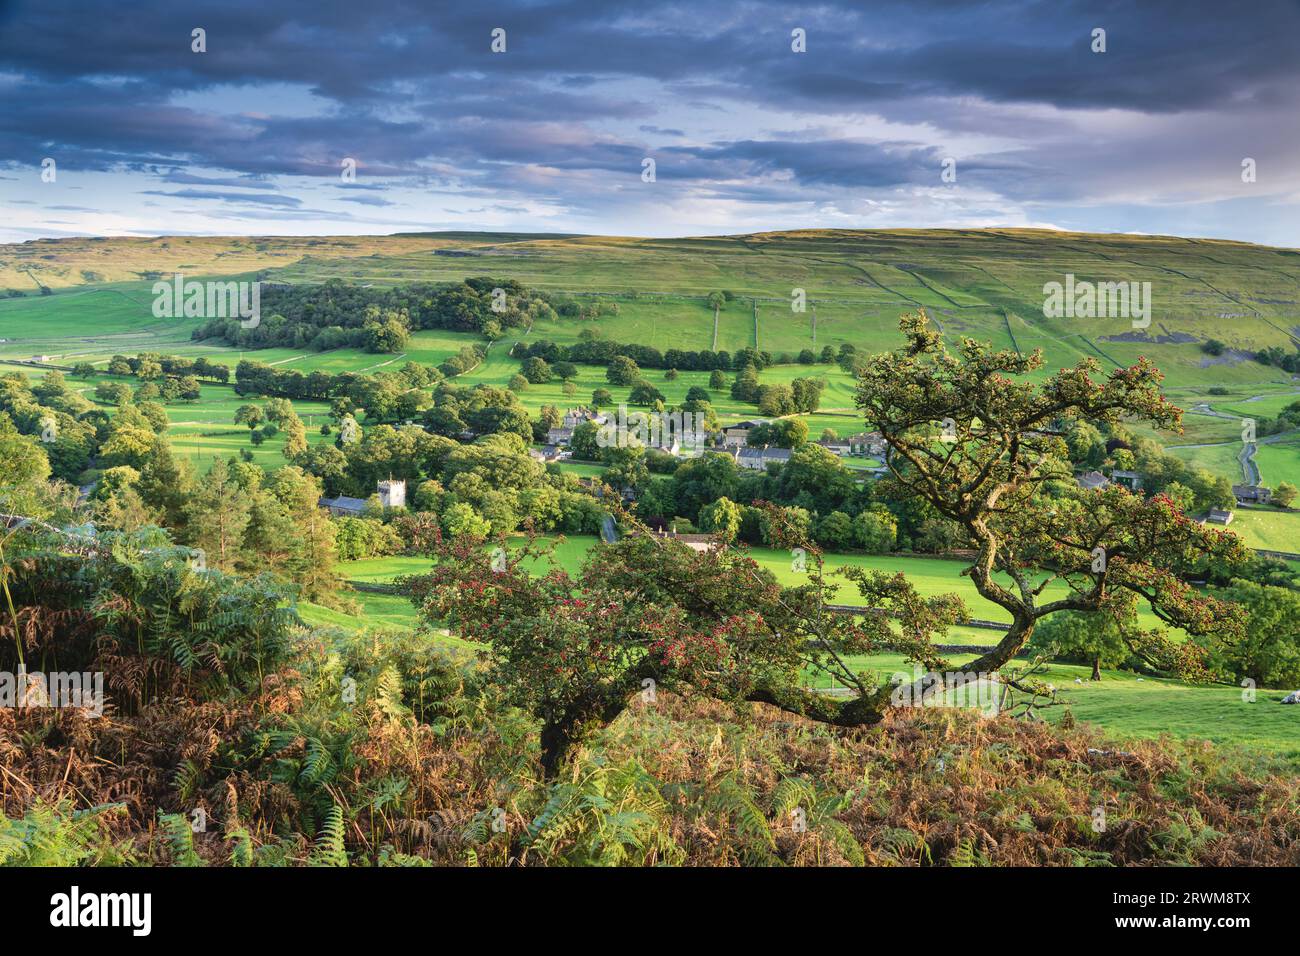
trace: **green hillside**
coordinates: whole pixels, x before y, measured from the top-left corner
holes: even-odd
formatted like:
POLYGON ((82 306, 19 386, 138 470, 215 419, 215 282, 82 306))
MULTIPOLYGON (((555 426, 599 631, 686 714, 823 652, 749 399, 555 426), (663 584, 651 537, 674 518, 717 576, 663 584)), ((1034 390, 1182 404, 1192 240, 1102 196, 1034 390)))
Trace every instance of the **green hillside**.
MULTIPOLYGON (((1166 372, 1168 386, 1282 382, 1290 377, 1238 355, 1272 345, 1291 350, 1300 320, 1300 252, 1232 242, 1161 237, 1076 234, 1031 230, 900 230, 896 231, 807 231, 674 239, 558 237, 458 233, 356 238, 199 238, 50 240, 0 247, 0 290, 18 290, 28 297, 0 301, 0 357, 107 352, 185 340, 197 320, 157 321, 149 311, 151 281, 179 271, 190 277, 258 274, 273 281, 318 282, 332 277, 379 285, 489 275, 512 278, 542 290, 614 297, 620 315, 599 322, 610 338, 690 349, 713 347, 713 317, 703 298, 712 290, 736 294, 719 315, 718 348, 732 350, 754 343, 756 310, 758 346, 773 352, 804 349, 815 346, 848 342, 870 350, 892 344, 898 313, 924 306, 950 338, 966 334, 1024 350, 1042 346, 1055 366, 1088 354, 1111 366, 1150 354, 1166 372), (1151 282, 1153 310, 1150 328, 1135 331, 1127 318, 1043 318, 1043 285, 1070 274, 1080 281, 1151 282), (1197 347, 1213 336, 1229 349, 1213 359, 1197 347), (803 314, 789 308, 794 289, 803 289, 810 305, 803 314)), ((532 334, 570 342, 590 323, 563 319, 532 334)), ((362 367, 366 357, 332 359, 338 367, 362 367)))

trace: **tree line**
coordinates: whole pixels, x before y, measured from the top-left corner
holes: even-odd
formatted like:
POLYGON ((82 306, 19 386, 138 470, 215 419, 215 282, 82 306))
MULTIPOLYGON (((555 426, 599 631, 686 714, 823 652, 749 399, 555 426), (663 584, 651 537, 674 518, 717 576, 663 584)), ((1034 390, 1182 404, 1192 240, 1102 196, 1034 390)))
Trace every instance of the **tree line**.
POLYGON ((261 318, 255 327, 247 327, 238 319, 211 319, 194 330, 191 337, 196 341, 218 338, 238 348, 256 349, 280 346, 318 351, 344 347, 361 348, 371 352, 398 353, 408 346, 410 333, 428 328, 479 334, 490 341, 500 338, 507 330, 525 327, 540 319, 554 319, 557 314, 546 295, 529 289, 515 280, 473 276, 455 284, 416 283, 392 287, 359 286, 333 278, 321 284, 294 285, 265 283, 261 289, 261 318))

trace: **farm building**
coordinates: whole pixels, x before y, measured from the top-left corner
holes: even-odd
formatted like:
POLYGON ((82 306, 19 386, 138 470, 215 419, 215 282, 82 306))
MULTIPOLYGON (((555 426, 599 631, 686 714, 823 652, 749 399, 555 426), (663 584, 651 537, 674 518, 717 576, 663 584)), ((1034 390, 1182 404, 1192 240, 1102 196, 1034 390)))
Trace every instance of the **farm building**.
POLYGON ((1206 519, 1207 523, 1212 523, 1226 525, 1230 524, 1234 516, 1233 511, 1215 508, 1211 508, 1206 519))
POLYGON ((1125 485, 1131 491, 1136 492, 1141 490, 1143 486, 1143 480, 1141 475, 1137 472, 1121 469, 1112 469, 1110 477, 1112 482, 1125 485))
POLYGON ((714 534, 680 533, 660 530, 659 534, 660 538, 675 540, 694 550, 703 552, 723 547, 724 543, 721 538, 714 534))
POLYGON ((734 458, 738 467, 754 470, 765 470, 769 464, 784 464, 790 460, 792 453, 790 449, 763 446, 762 448, 743 447, 736 450, 734 458))
POLYGON ((747 420, 729 426, 725 426, 723 430, 723 446, 742 447, 747 444, 749 432, 755 427, 761 424, 766 424, 766 420, 747 420))
POLYGON ((573 429, 587 421, 594 421, 602 424, 607 416, 581 406, 575 409, 567 409, 562 422, 563 427, 573 429))
POLYGON ((1231 486, 1233 494, 1239 504, 1268 504, 1272 498, 1272 489, 1264 486, 1239 484, 1231 486))
MULTIPOLYGON (((706 551, 726 546, 724 541, 719 535, 708 533, 679 533, 661 518, 649 518, 645 523, 653 537, 663 540, 675 540, 697 551, 706 551)), ((631 531, 634 536, 642 532, 636 531, 631 531)))
POLYGON ((1107 487, 1110 483, 1109 479, 1099 471, 1094 470, 1081 475, 1077 479, 1079 486, 1085 490, 1093 490, 1107 487))
POLYGON ((557 461, 566 456, 559 445, 553 444, 548 444, 538 447, 534 447, 529 450, 530 457, 537 461, 544 463, 549 463, 557 461))
POLYGON ((854 457, 869 457, 882 458, 886 454, 887 444, 880 433, 876 431, 869 431, 855 434, 844 440, 849 446, 850 450, 849 454, 854 457))
POLYGON ((846 457, 851 454, 852 446, 846 441, 837 440, 833 441, 821 440, 815 443, 838 457, 846 457))

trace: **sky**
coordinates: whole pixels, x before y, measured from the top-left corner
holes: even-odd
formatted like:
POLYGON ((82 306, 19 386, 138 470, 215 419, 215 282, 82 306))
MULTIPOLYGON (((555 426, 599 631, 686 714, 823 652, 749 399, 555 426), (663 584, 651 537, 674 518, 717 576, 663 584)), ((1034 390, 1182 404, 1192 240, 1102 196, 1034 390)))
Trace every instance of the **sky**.
POLYGON ((1113 0, 1031 0, 774 3, 757 0, 550 2, 352 0, 348 2, 0 0, 0 242, 78 235, 332 235, 461 230, 686 236, 803 228, 1026 227, 1221 238, 1300 248, 1300 0, 1113 0))

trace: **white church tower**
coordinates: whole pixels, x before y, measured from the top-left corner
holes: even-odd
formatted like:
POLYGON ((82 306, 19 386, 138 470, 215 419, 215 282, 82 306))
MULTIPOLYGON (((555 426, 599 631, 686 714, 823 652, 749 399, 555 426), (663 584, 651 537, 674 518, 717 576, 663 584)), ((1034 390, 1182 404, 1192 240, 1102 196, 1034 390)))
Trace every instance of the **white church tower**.
POLYGON ((378 490, 382 506, 387 508, 406 507, 406 480, 389 480, 378 481, 378 490))

